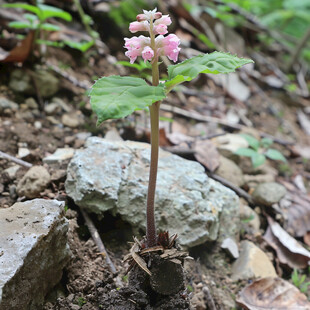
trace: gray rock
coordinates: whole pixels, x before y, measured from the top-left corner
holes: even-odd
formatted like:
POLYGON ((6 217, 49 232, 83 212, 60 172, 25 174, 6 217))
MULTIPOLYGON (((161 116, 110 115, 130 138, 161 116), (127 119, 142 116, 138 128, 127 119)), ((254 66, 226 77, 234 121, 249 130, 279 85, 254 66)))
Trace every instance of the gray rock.
POLYGON ((11 101, 4 97, 0 97, 0 114, 4 113, 7 110, 17 111, 19 107, 18 108, 18 104, 15 104, 17 103, 11 101))
POLYGON ((234 263, 232 267, 232 275, 231 277, 233 281, 262 277, 276 277, 277 275, 273 265, 272 264, 266 254, 253 243, 249 241, 243 241, 241 244, 241 249, 240 256, 234 263))
POLYGON ((258 185, 255 189, 253 193, 253 197, 255 201, 256 202, 267 206, 271 206, 276 203, 280 201, 285 195, 286 194, 286 190, 284 186, 278 183, 274 182, 266 182, 268 183, 263 183, 258 185))
POLYGON ((59 89, 59 82, 57 78, 53 74, 48 71, 39 69, 34 72, 32 72, 32 76, 26 71, 22 69, 16 69, 12 71, 10 78, 9 87, 14 91, 30 95, 35 95, 36 91, 33 83, 33 79, 35 80, 38 91, 39 90, 40 94, 43 98, 50 97, 57 93, 59 89))
POLYGON ((15 204, 10 208, 0 209, 0 310, 29 310, 42 309, 44 297, 60 280, 62 276, 62 270, 69 258, 69 249, 67 243, 68 222, 64 217, 64 203, 60 201, 38 199, 34 200, 15 204))
POLYGON ((12 166, 4 170, 3 173, 7 175, 10 180, 12 180, 16 178, 17 171, 21 168, 19 165, 15 165, 13 166, 12 166))
POLYGON ((24 196, 28 198, 36 198, 48 185, 50 181, 50 175, 48 171, 42 166, 32 166, 28 171, 18 183, 17 188, 17 192, 19 196, 24 196))
POLYGON ((231 182, 233 184, 239 187, 240 187, 244 184, 244 180, 242 171, 233 161, 222 156, 220 156, 220 164, 215 173, 227 180, 231 182))
POLYGON ((44 158, 43 157, 43 162, 48 164, 61 163, 64 161, 72 158, 75 150, 72 148, 58 148, 54 153, 44 158))
POLYGON ((237 243, 231 238, 228 238, 224 239, 221 245, 221 248, 227 251, 230 256, 235 259, 237 259, 239 256, 239 252, 237 243))
MULTIPOLYGON (((76 151, 68 167, 66 185, 66 193, 81 207, 103 216, 105 211, 110 211, 114 214, 118 213, 138 231, 140 229, 145 230, 145 210, 150 158, 150 146, 147 144, 128 141, 109 141, 95 137, 91 137, 86 142, 85 149, 76 151)), ((161 150, 160 154, 156 195, 156 218, 159 229, 178 234, 180 244, 189 247, 201 244, 208 240, 215 240, 219 237, 224 238, 235 235, 238 231, 239 219, 239 211, 238 198, 235 193, 213 180, 207 177, 202 166, 196 162, 186 160, 161 150)))

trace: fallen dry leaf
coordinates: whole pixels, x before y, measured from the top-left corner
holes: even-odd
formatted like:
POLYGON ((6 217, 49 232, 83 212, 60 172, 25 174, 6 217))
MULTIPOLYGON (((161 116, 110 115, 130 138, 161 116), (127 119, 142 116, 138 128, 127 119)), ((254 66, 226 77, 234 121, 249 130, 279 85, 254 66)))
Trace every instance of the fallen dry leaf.
POLYGON ((308 251, 302 246, 282 228, 279 224, 268 217, 269 226, 264 236, 264 238, 269 245, 276 251, 278 259, 282 264, 286 264, 292 268, 306 268, 310 260, 310 252, 308 251))
POLYGON ((18 43, 18 45, 9 52, 1 55, 0 62, 24 62, 28 57, 32 48, 34 36, 34 31, 30 31, 26 37, 25 39, 18 43))
POLYGON ((219 157, 220 159, 220 157, 216 147, 211 141, 207 140, 197 140, 194 145, 195 157, 198 161, 206 167, 210 172, 214 172, 218 167, 220 163, 219 157))
POLYGON ((305 295, 300 292, 297 288, 288 282, 280 278, 275 278, 269 277, 257 280, 252 283, 244 288, 240 293, 236 301, 239 305, 245 309, 252 310, 305 310, 310 309, 310 304, 305 295))

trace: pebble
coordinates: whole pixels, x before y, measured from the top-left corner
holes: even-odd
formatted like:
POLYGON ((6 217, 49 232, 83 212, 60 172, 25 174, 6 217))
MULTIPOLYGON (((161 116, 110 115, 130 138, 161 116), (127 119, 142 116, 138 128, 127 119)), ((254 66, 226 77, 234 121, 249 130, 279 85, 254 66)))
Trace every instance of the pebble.
POLYGON ((277 275, 273 265, 266 254, 252 242, 246 240, 241 243, 241 249, 239 258, 235 261, 232 267, 232 275, 231 277, 233 281, 244 280, 261 277, 276 277, 277 275))
POLYGON ((47 164, 51 164, 60 163, 64 161, 72 158, 75 150, 72 148, 58 148, 54 153, 44 158, 43 157, 43 162, 47 164))
POLYGON ((231 238, 227 238, 225 239, 224 239, 221 245, 221 248, 225 250, 232 258, 237 259, 239 256, 239 252, 237 243, 231 238))
POLYGON ((76 113, 69 113, 71 114, 66 113, 65 115, 64 113, 61 119, 61 123, 62 121, 63 125, 71 128, 77 128, 80 124, 81 122, 80 115, 79 115, 76 113))
POLYGON ((35 198, 39 196, 40 192, 41 192, 47 187, 49 183, 51 178, 49 173, 45 167, 41 166, 32 166, 28 171, 18 183, 17 188, 17 192, 19 197, 26 196, 24 197, 31 198, 35 198))
POLYGON ((277 203, 285 196, 286 192, 286 190, 284 186, 278 183, 274 182, 266 182, 268 183, 263 183, 258 185, 255 189, 253 193, 253 198, 255 202, 262 204, 266 206, 271 206, 276 203, 277 203))

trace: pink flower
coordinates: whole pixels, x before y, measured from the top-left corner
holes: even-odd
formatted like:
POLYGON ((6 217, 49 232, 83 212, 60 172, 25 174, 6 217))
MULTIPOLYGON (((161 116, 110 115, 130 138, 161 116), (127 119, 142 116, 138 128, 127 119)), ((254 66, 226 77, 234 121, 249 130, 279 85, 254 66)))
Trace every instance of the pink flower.
POLYGON ((180 39, 174 34, 169 34, 168 36, 164 37, 160 34, 155 40, 155 42, 158 52, 159 55, 165 55, 171 60, 175 62, 177 61, 178 55, 180 50, 179 46, 180 42, 180 39))
POLYGON ((144 47, 144 48, 142 52, 142 57, 146 63, 147 60, 151 60, 154 56, 154 52, 152 48, 148 46, 144 47))
POLYGON ((145 47, 150 45, 150 38, 145 37, 141 35, 140 37, 125 38, 125 45, 124 47, 129 50, 126 52, 125 53, 126 56, 130 58, 130 63, 134 63, 137 57, 142 55, 142 52, 145 47))
POLYGON ((138 31, 149 31, 149 23, 146 21, 144 21, 140 22, 137 21, 130 23, 129 27, 129 31, 133 33, 137 32, 138 31))
POLYGON ((170 15, 163 15, 161 18, 157 19, 154 23, 154 25, 163 24, 169 26, 172 22, 170 17, 168 16, 170 15))
POLYGON ((154 34, 158 34, 163 35, 168 33, 167 29, 167 25, 163 24, 157 24, 159 25, 155 25, 154 28, 154 34))
POLYGON ((144 21, 148 21, 161 18, 162 17, 162 13, 161 12, 157 12, 157 8, 156 8, 153 10, 149 11, 143 10, 144 14, 138 14, 136 17, 137 21, 139 22, 144 21))

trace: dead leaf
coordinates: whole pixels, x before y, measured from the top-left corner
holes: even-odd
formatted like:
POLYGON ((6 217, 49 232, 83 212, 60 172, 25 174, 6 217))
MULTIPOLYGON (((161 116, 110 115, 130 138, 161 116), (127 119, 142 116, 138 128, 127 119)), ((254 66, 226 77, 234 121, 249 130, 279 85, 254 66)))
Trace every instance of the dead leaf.
MULTIPOLYGON (((165 128, 160 128, 159 131, 159 146, 162 147, 172 146, 172 145, 167 137, 165 128)), ((150 131, 146 131, 145 133, 148 140, 149 141, 151 141, 151 135, 150 131)))
POLYGON ((2 54, 0 60, 0 62, 24 62, 28 57, 32 48, 34 36, 34 31, 30 31, 25 39, 18 43, 18 45, 9 52, 6 54, 2 54))
POLYGON ((289 182, 281 181, 282 184, 286 187, 287 191, 286 197, 279 202, 279 212, 281 212, 285 220, 284 225, 284 229, 290 234, 295 237, 303 237, 310 229, 310 196, 300 190, 297 189, 297 186, 289 182))
POLYGON ((280 278, 275 278, 269 277, 257 280, 252 283, 244 288, 240 293, 236 301, 239 305, 245 309, 252 310, 305 310, 310 309, 310 304, 305 295, 301 293, 298 289, 287 281, 280 278))
POLYGON ((278 259, 282 264, 286 264, 292 268, 296 268, 298 269, 307 267, 310 260, 310 252, 308 251, 302 246, 282 228, 279 224, 268 217, 269 226, 264 236, 264 238, 269 245, 276 251, 278 259))
POLYGON ((195 157, 198 161, 206 167, 210 172, 214 172, 218 167, 220 163, 219 157, 220 159, 220 157, 216 147, 211 141, 207 140, 197 140, 194 145, 195 157))

